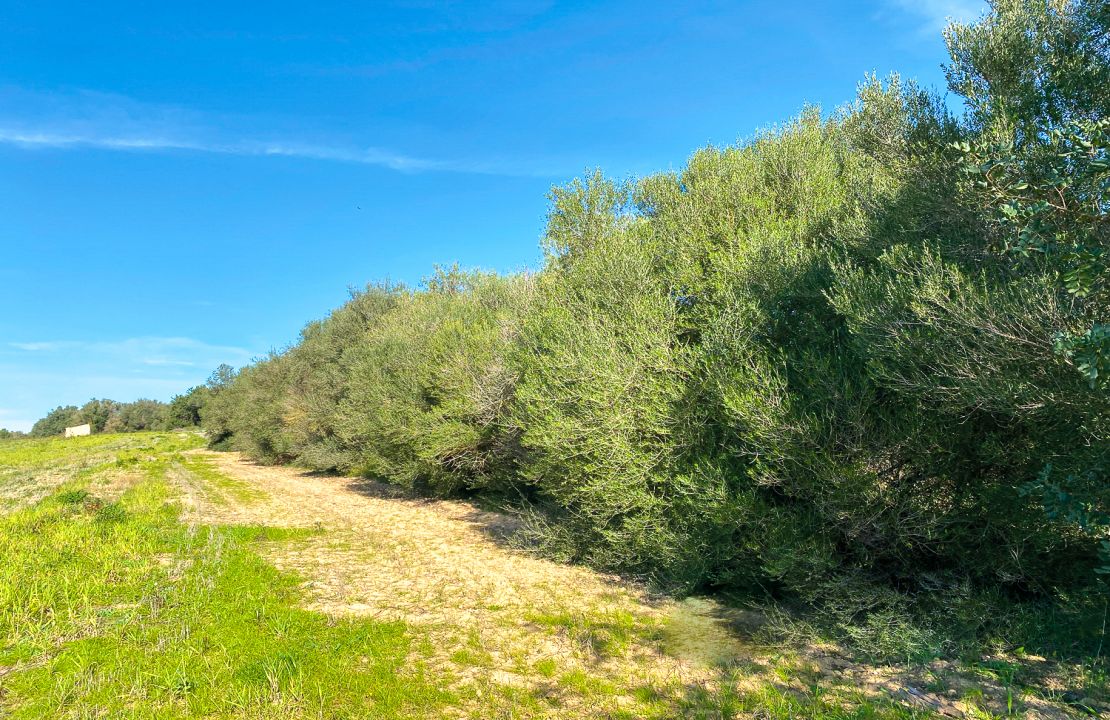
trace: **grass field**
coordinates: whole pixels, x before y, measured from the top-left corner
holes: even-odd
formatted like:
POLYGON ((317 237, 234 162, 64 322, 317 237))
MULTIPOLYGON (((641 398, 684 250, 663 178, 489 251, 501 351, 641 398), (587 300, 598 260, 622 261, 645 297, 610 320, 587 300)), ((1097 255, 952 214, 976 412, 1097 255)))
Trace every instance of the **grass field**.
POLYGON ((744 646, 715 618, 725 611, 708 601, 677 601, 650 597, 615 579, 518 555, 477 532, 498 519, 462 504, 429 504, 391 497, 353 482, 248 465, 201 450, 201 437, 180 433, 143 434, 0 442, 0 716, 16 718, 214 718, 605 717, 914 718, 953 708, 975 717, 1083 715, 1083 704, 1048 704, 1048 696, 1021 683, 1022 667, 985 663, 975 673, 923 675, 919 688, 889 669, 849 667, 830 656, 744 646))
POLYGON ((138 436, 4 444, 0 452, 4 467, 20 467, 19 483, 25 485, 35 472, 73 472, 73 479, 36 505, 11 511, 0 522, 0 627, 4 706, 13 718, 80 717, 404 717, 445 700, 443 695, 405 663, 412 639, 403 624, 352 620, 339 622, 299 608, 296 580, 269 567, 251 548, 260 540, 293 540, 299 533, 254 527, 199 527, 180 524, 167 469, 190 464, 179 452, 200 444, 195 437, 138 436), (97 495, 105 480, 121 472, 131 476, 117 499, 97 495))

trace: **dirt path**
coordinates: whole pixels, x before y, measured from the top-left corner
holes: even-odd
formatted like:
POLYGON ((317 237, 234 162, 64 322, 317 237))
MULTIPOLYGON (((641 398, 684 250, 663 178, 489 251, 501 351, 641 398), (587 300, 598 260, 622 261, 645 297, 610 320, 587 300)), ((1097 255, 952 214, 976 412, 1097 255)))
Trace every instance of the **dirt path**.
POLYGON ((304 577, 311 608, 333 615, 355 615, 403 621, 426 632, 427 642, 421 650, 436 673, 446 672, 455 684, 482 696, 525 691, 541 698, 558 693, 563 711, 576 699, 561 686, 576 682, 599 691, 613 707, 634 708, 637 699, 621 694, 624 689, 651 687, 661 692, 687 692, 712 685, 722 665, 742 663, 748 656, 742 643, 723 627, 729 613, 707 600, 676 601, 652 596, 637 586, 584 568, 554 563, 507 548, 502 538, 513 530, 513 519, 463 502, 406 499, 390 486, 354 478, 309 475, 293 468, 261 466, 242 460, 237 454, 199 452, 221 473, 248 485, 252 499, 241 502, 242 490, 214 487, 184 472, 177 477, 190 515, 197 523, 319 528, 325 531, 304 542, 269 544, 264 553, 276 566, 304 577))
POLYGON ((879 669, 854 666, 820 650, 803 655, 755 649, 742 643, 743 629, 758 622, 758 615, 726 609, 707 599, 676 600, 653 596, 639 586, 583 568, 546 561, 508 548, 503 538, 513 530, 513 519, 463 502, 407 499, 390 486, 361 479, 310 475, 293 468, 261 466, 243 460, 236 453, 195 452, 231 483, 205 481, 201 475, 181 471, 176 477, 190 515, 199 524, 245 524, 322 529, 306 541, 268 543, 263 553, 278 567, 303 576, 310 608, 335 616, 365 616, 408 623, 420 639, 413 656, 414 668, 432 673, 465 700, 453 714, 472 717, 645 717, 663 708, 686 712, 704 700, 708 709, 725 688, 740 692, 773 685, 779 692, 805 692, 817 677, 850 693, 892 696, 954 716, 964 715, 956 701, 919 690, 916 681, 895 668, 879 669))

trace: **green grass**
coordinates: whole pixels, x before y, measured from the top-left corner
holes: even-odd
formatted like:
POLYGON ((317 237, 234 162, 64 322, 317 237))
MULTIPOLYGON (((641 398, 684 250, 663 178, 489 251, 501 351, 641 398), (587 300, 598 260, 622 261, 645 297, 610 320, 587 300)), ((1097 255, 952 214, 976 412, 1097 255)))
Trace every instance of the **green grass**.
POLYGON ((55 437, 38 439, 14 439, 0 440, 0 472, 35 470, 53 466, 88 466, 103 461, 109 456, 122 450, 146 450, 153 453, 184 450, 204 446, 204 440, 199 434, 182 432, 178 433, 153 433, 103 434, 72 438, 55 437))
MULTIPOLYGON (((376 718, 441 717, 452 707, 487 717, 725 718, 760 717, 770 720, 904 720, 931 716, 820 677, 809 665, 771 654, 743 666, 731 662, 713 666, 711 681, 684 684, 676 679, 652 680, 619 670, 621 657, 650 647, 666 655, 666 625, 620 609, 546 612, 523 609, 517 619, 538 633, 566 636, 581 650, 582 662, 510 656, 487 647, 476 629, 463 634, 447 654, 453 667, 436 666, 428 634, 398 622, 334 618, 305 609, 299 577, 278 571, 259 555, 268 544, 308 542, 323 530, 256 526, 191 526, 180 521, 175 482, 187 482, 225 503, 252 503, 265 494, 219 471, 208 457, 186 452, 201 442, 194 434, 146 433, 136 435, 0 442, 0 491, 18 483, 24 491, 50 494, 0 514, 0 718, 376 718), (516 687, 498 681, 498 670, 536 679, 533 685, 516 687), (477 678, 475 685, 458 687, 455 676, 477 678)), ((964 669, 1003 686, 1017 708, 1037 681, 1017 662, 980 658, 964 669)), ((1103 664, 1092 664, 1065 684, 1098 699, 1106 682, 1103 664)))
MULTIPOLYGON (((334 619, 301 609, 297 578, 279 572, 261 559, 252 547, 257 540, 288 541, 305 532, 257 528, 188 527, 180 523, 166 474, 176 461, 173 454, 151 456, 128 467, 143 476, 118 502, 104 502, 86 488, 72 487, 0 518, 0 666, 12 669, 0 678, 0 715, 15 718, 192 718, 407 717, 428 713, 449 698, 424 679, 418 665, 406 662, 412 640, 404 624, 334 619)), ((7 461, 16 456, 49 463, 77 450, 96 454, 115 443, 96 436, 82 445, 68 444, 60 453, 52 441, 33 447, 0 448, 7 461)), ((164 435, 146 439, 170 447, 164 435)))
POLYGON ((209 491, 210 498, 218 504, 227 504, 229 498, 241 504, 247 504, 266 498, 266 493, 243 481, 229 476, 216 469, 210 459, 202 456, 189 456, 182 458, 181 464, 185 469, 200 479, 209 491))
MULTIPOLYGON (((792 692, 769 685, 756 691, 731 695, 724 704, 729 717, 751 713, 757 713, 768 720, 791 720, 795 718, 811 718, 815 720, 912 720, 935 717, 932 713, 885 702, 878 702, 861 697, 851 698, 843 695, 827 696, 815 685, 806 692, 792 692)), ((706 701, 702 698, 693 698, 688 708, 696 711, 706 701)), ((711 715, 688 712, 685 717, 715 717, 711 715)), ((722 703, 718 701, 709 704, 709 708, 722 703)))
POLYGON ((624 652, 635 639, 644 639, 656 636, 659 629, 626 611, 620 610, 589 613, 583 612, 531 613, 526 615, 526 620, 540 627, 562 632, 579 644, 601 658, 618 655, 624 652))
POLYGON ((109 470, 125 470, 151 458, 203 446, 204 439, 196 433, 134 433, 95 435, 75 438, 15 439, 0 440, 0 511, 21 507, 37 500, 64 483, 87 480, 109 470))

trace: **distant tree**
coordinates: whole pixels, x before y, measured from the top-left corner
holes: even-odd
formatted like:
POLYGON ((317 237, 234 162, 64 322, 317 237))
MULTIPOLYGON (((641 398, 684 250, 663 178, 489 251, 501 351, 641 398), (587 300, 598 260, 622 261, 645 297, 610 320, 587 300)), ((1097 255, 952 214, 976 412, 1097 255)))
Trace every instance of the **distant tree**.
POLYGON ((62 433, 66 427, 88 423, 93 433, 110 433, 161 430, 171 427, 169 420, 169 404, 149 399, 140 399, 130 403, 122 403, 114 400, 93 398, 81 407, 67 406, 56 408, 35 424, 30 434, 35 437, 45 437, 62 433))
POLYGON ((43 418, 39 420, 34 424, 30 433, 31 437, 47 437, 62 434, 66 427, 78 424, 78 415, 79 411, 77 406, 60 406, 54 409, 43 418))
POLYGON ((78 413, 80 423, 89 423, 93 433, 104 432, 109 423, 120 411, 120 403, 107 399, 97 399, 93 398, 81 407, 78 413))
POLYGON ((236 370, 231 366, 225 363, 221 363, 213 372, 206 383, 208 388, 214 392, 218 391, 230 385, 237 375, 236 370))
POLYGON ((200 410, 203 430, 208 436, 210 445, 214 447, 225 447, 233 433, 233 415, 241 405, 235 392, 237 385, 242 385, 235 382, 239 375, 233 367, 225 363, 218 366, 208 379, 206 386, 208 391, 205 404, 200 410))
POLYGON ((207 401, 211 391, 207 385, 200 385, 192 388, 182 394, 174 396, 168 405, 166 419, 167 428, 179 428, 198 427, 201 422, 201 411, 207 401))
POLYGON ((120 405, 118 416, 120 432, 134 432, 167 429, 168 404, 148 399, 140 399, 133 402, 120 405))

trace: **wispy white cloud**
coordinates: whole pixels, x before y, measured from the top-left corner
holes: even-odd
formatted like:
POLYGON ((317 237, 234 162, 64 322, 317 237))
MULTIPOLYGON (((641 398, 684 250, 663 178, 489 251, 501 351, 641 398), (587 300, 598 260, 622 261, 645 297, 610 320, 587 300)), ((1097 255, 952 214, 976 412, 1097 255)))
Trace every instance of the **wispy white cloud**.
POLYGON ((67 343, 62 342, 52 341, 50 342, 10 342, 9 346, 19 350, 30 352, 51 351, 63 348, 67 343))
POLYGON ((141 361, 144 365, 159 366, 195 367, 197 363, 185 360, 177 360, 158 357, 160 358, 143 358, 141 361))
POLYGON ((123 96, 85 91, 65 93, 40 93, 0 86, 0 144, 27 149, 66 149, 89 148, 114 151, 181 151, 252 157, 278 156, 383 167, 402 172, 420 172, 435 171, 486 174, 533 174, 515 172, 507 164, 485 161, 435 159, 414 156, 375 146, 359 146, 344 143, 310 142, 284 137, 262 137, 236 132, 234 125, 258 126, 265 124, 257 117, 246 123, 207 115, 180 107, 142 103, 123 96))
POLYGON ((411 172, 435 170, 462 172, 481 172, 459 164, 431 160, 392 153, 378 148, 349 148, 279 142, 248 140, 226 143, 191 141, 179 138, 155 136, 120 136, 109 134, 52 132, 0 125, 0 143, 26 148, 49 148, 60 149, 81 147, 125 151, 142 151, 173 150, 244 156, 280 156, 370 165, 411 172))
POLYGON ((945 27, 950 20, 965 23, 975 20, 985 12, 987 8, 986 0, 885 0, 892 6, 904 12, 918 17, 923 23, 921 30, 931 34, 937 32, 945 27))
MULTIPOLYGON (((227 357, 229 361, 247 361, 253 356, 249 350, 239 347, 213 344, 187 337, 168 337, 146 336, 113 341, 86 341, 64 340, 10 342, 9 347, 26 352, 46 353, 77 352, 88 354, 121 356, 143 362, 152 359, 156 361, 148 364, 180 364, 185 361, 172 356, 180 354, 227 357)), ((196 364, 190 359, 187 364, 196 364)))

